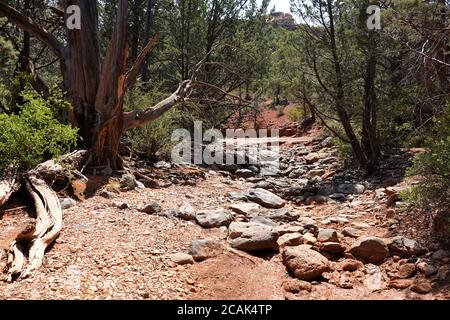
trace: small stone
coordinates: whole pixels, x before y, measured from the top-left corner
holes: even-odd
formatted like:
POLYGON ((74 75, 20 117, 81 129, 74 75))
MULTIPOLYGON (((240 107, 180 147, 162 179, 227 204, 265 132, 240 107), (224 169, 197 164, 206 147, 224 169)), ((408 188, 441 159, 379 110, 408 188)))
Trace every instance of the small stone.
POLYGON ((318 234, 317 239, 320 242, 339 242, 338 236, 336 230, 332 229, 321 229, 318 234))
POLYGON ((64 199, 60 199, 60 201, 61 209, 64 210, 70 209, 70 208, 75 206, 77 203, 74 199, 68 198, 62 198, 64 199))
POLYGON ((155 202, 151 202, 140 209, 140 211, 145 213, 148 214, 153 214, 160 213, 162 210, 161 206, 157 203, 155 202))
POLYGON ((342 234, 347 237, 356 238, 360 237, 359 236, 359 233, 357 229, 350 227, 348 227, 343 229, 342 234))
POLYGON ((240 169, 236 171, 235 175, 239 178, 249 178, 255 175, 255 174, 252 170, 244 169, 240 169))
POLYGON ((312 233, 311 233, 308 232, 303 235, 303 239, 306 244, 310 244, 312 245, 316 243, 317 241, 317 240, 312 233))
POLYGON ((321 251, 322 251, 335 254, 339 254, 345 251, 345 249, 340 243, 336 242, 324 242, 321 247, 321 251))
POLYGON ((179 206, 177 216, 181 219, 188 221, 190 221, 195 220, 196 216, 196 211, 195 209, 189 202, 185 201, 179 206))
POLYGON ((236 203, 238 204, 233 204, 228 207, 231 210, 239 214, 241 214, 247 216, 258 213, 261 208, 260 204, 254 203, 236 203))
POLYGON ((411 289, 411 291, 421 294, 426 294, 431 292, 432 291, 432 287, 430 283, 428 281, 424 280, 419 280, 419 281, 413 284, 410 289, 411 289))
POLYGON ((450 266, 446 265, 444 265, 439 268, 437 272, 437 277, 439 280, 446 281, 450 280, 450 266))
POLYGON ((347 289, 352 289, 354 285, 354 281, 352 277, 349 273, 343 273, 340 277, 338 285, 340 288, 347 289))
POLYGON ((231 200, 236 201, 244 201, 248 200, 246 196, 243 194, 242 193, 238 193, 230 192, 229 194, 228 192, 228 196, 231 200))
POLYGON ((409 263, 408 263, 400 266, 396 275, 399 279, 406 279, 410 278, 414 275, 416 271, 416 267, 415 264, 409 263))
POLYGON ((114 197, 115 195, 114 193, 104 190, 102 190, 98 195, 101 197, 108 199, 110 199, 114 197))
POLYGON ((312 287, 311 283, 297 279, 289 279, 283 282, 283 287, 285 291, 290 292, 295 294, 300 292, 303 291, 311 292, 312 288, 312 287))
POLYGON ((233 219, 233 214, 227 210, 221 209, 200 213, 196 215, 196 219, 199 225, 205 228, 218 228, 222 226, 229 226, 233 219))
POLYGON ((431 276, 437 273, 438 269, 434 266, 429 264, 426 262, 419 262, 417 265, 417 269, 426 276, 431 276))
POLYGON ((388 287, 396 289, 401 289, 401 290, 405 289, 409 287, 413 284, 413 280, 405 279, 394 279, 396 280, 392 280, 388 283, 388 287))
POLYGON ((248 199, 259 204, 264 207, 268 208, 272 208, 276 209, 284 207, 285 203, 285 201, 276 195, 271 192, 264 189, 258 188, 256 189, 250 189, 247 193, 246 195, 248 199))
POLYGON ((223 253, 224 247, 220 242, 212 240, 195 240, 191 242, 188 251, 188 253, 192 256, 195 261, 200 262, 205 260, 211 258, 215 257, 223 253))
POLYGON ((192 256, 188 254, 182 253, 177 253, 170 255, 171 262, 172 261, 180 265, 193 264, 194 262, 194 260, 192 256))
POLYGON ((299 217, 297 221, 297 224, 308 230, 312 233, 316 233, 318 229, 318 227, 317 223, 314 219, 307 217, 299 217))
POLYGON ((449 252, 445 250, 440 249, 440 250, 435 251, 432 256, 432 259, 435 260, 441 260, 449 256, 449 252))
POLYGON ((303 244, 303 238, 302 234, 298 233, 288 233, 283 235, 278 238, 277 242, 280 248, 290 246, 297 246, 303 244))
POLYGON ((137 186, 137 184, 135 176, 131 174, 125 174, 121 177, 120 182, 120 186, 122 189, 129 190, 134 190, 137 186))
POLYGON ((338 263, 336 269, 339 270, 348 271, 352 272, 363 269, 364 267, 364 265, 359 261, 352 259, 344 259, 344 260, 338 263))

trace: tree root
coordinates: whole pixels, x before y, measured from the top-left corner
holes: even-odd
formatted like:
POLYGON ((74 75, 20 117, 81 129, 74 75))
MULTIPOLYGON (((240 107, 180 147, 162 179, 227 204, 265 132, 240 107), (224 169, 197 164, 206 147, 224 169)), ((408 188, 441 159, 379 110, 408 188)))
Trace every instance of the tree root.
MULTIPOLYGON (((26 188, 35 205, 36 215, 35 223, 30 223, 15 239, 10 246, 7 262, 7 281, 11 282, 17 279, 23 279, 28 277, 36 270, 42 266, 45 252, 48 247, 56 240, 62 228, 62 211, 59 199, 56 193, 50 186, 57 181, 67 180, 68 177, 87 181, 87 179, 80 171, 83 167, 88 155, 88 151, 77 151, 64 157, 58 161, 51 160, 41 164, 23 176, 26 188), (63 163, 68 163, 71 168, 66 168, 63 163)), ((6 203, 13 193, 17 191, 20 187, 19 179, 17 179, 15 175, 11 175, 0 181, 0 206, 6 203)))
POLYGON ((62 211, 57 194, 41 179, 31 174, 25 178, 27 189, 34 202, 36 210, 36 225, 23 231, 13 242, 10 249, 8 260, 10 267, 8 274, 8 281, 10 282, 18 278, 21 279, 27 278, 32 272, 38 269, 42 266, 45 251, 53 242, 58 236, 62 227, 62 211), (25 251, 29 246, 28 257, 28 263, 25 268, 25 251))

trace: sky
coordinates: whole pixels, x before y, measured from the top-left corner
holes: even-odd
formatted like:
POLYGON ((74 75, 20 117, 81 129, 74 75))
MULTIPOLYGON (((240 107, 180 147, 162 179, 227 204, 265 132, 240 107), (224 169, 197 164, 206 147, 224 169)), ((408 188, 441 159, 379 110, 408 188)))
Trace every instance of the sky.
POLYGON ((269 10, 273 8, 274 4, 276 8, 276 11, 283 11, 281 12, 289 13, 290 11, 290 0, 272 0, 270 6, 269 5, 269 10))

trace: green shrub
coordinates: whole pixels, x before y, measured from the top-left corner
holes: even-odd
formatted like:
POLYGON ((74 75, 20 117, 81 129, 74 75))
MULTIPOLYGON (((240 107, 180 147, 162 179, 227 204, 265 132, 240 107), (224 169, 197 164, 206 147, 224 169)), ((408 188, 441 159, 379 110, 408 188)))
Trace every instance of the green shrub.
MULTIPOLYGON (((129 130, 123 137, 123 142, 131 148, 134 153, 147 160, 153 161, 160 160, 169 160, 171 155, 171 151, 173 144, 171 140, 172 132, 177 129, 181 128, 192 129, 195 117, 192 112, 187 112, 187 110, 194 109, 187 106, 183 108, 180 106, 176 106, 166 113, 160 118, 148 125, 129 130)), ((145 107, 154 105, 168 96, 171 93, 165 93, 155 86, 152 91, 146 91, 139 87, 127 95, 125 105, 125 110, 131 110, 137 107, 145 107)))
POLYGON ((24 171, 50 158, 59 156, 69 151, 76 144, 77 138, 77 129, 73 128, 69 125, 61 124, 56 118, 56 110, 70 106, 68 103, 61 99, 61 93, 55 92, 50 99, 46 100, 33 91, 26 91, 22 93, 25 102, 18 114, 0 114, 0 173, 11 166, 24 171))
POLYGON ((304 113, 300 106, 297 106, 288 110, 288 119, 293 122, 301 122, 304 118, 304 113))
POLYGON ((419 205, 430 203, 443 207, 450 203, 450 102, 445 108, 442 114, 434 118, 434 127, 433 134, 426 140, 427 148, 427 152, 418 155, 414 160, 413 166, 408 170, 408 175, 417 175, 422 177, 422 182, 415 186, 409 191, 404 194, 405 198, 411 203, 419 205))

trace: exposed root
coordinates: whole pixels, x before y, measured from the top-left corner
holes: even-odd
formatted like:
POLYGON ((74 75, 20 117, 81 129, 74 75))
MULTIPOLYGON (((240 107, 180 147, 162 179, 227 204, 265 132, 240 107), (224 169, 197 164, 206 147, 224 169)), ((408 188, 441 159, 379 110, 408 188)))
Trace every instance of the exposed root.
POLYGON ((23 279, 27 277, 34 271, 38 269, 42 266, 45 251, 53 242, 58 236, 62 227, 62 210, 57 195, 42 179, 38 178, 31 173, 25 179, 27 189, 34 202, 36 210, 36 225, 26 229, 15 239, 11 245, 8 260, 10 267, 8 274, 8 281, 12 281, 18 278, 23 279), (28 256, 28 263, 25 267, 25 252, 29 247, 28 256))

